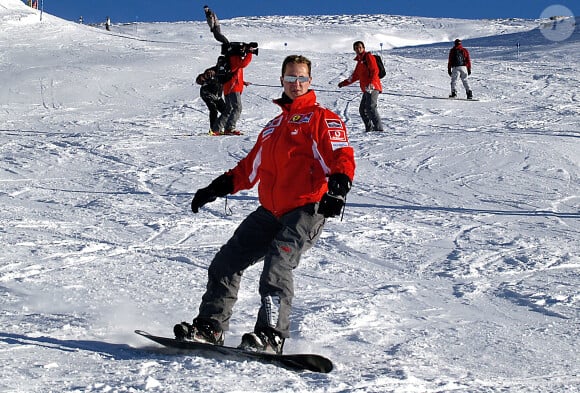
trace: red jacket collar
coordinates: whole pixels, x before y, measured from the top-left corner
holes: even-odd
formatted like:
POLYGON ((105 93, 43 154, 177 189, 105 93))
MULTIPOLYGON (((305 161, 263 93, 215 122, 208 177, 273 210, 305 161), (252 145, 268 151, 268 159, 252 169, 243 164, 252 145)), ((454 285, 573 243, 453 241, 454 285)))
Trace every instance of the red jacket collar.
POLYGON ((316 95, 314 90, 309 90, 308 92, 292 101, 290 101, 285 97, 277 99, 273 101, 282 108, 282 110, 289 112, 294 110, 298 110, 302 108, 312 106, 316 104, 316 95))

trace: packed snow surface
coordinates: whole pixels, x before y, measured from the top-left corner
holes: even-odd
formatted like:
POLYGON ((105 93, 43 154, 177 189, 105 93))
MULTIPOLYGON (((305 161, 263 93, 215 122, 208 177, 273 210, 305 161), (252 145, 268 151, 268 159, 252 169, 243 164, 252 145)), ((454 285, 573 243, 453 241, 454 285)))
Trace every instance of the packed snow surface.
MULTIPOLYGON (((215 63, 220 49, 204 22, 116 24, 109 33, 101 26, 78 25, 28 8, 20 0, 0 0, 0 364, 0 391, 5 392, 541 392, 579 392, 580 246, 580 32, 559 43, 547 40, 535 20, 450 20, 381 15, 236 18, 222 22, 222 32, 233 41, 258 41, 261 50, 244 73, 251 84, 243 93, 243 113, 239 124, 244 136, 209 137, 207 112, 194 82, 196 75, 215 63), (347 124, 358 167, 343 219, 329 219, 319 244, 304 255, 295 274, 296 294, 288 353, 315 352, 333 359, 336 369, 330 374, 299 373, 267 364, 172 353, 132 333, 135 328, 171 336, 173 323, 194 318, 205 285, 208 263, 239 222, 258 205, 255 189, 213 202, 195 216, 188 208, 194 192, 231 167, 249 151, 262 127, 280 111, 270 101, 281 94, 279 75, 283 57, 298 52, 313 61, 313 86, 321 103, 341 115, 347 124), (388 71, 378 105, 387 131, 365 134, 358 111, 361 94, 359 87, 336 88, 354 68, 352 41, 362 39, 370 50, 382 53, 388 71), (445 61, 452 40, 460 37, 473 56, 472 85, 476 102, 443 99, 450 93, 445 61)), ((247 270, 226 343, 235 346, 243 333, 252 329, 259 302, 257 287, 261 264, 247 270)))

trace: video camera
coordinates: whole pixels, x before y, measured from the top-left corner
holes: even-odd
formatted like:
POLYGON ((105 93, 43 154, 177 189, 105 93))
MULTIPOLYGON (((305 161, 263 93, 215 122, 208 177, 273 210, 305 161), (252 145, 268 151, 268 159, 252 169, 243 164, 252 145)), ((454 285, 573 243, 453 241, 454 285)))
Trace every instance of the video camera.
POLYGON ((245 56, 251 51, 253 54, 258 55, 258 43, 256 42, 244 43, 246 42, 230 42, 227 44, 222 44, 221 51, 221 55, 230 55, 245 56))

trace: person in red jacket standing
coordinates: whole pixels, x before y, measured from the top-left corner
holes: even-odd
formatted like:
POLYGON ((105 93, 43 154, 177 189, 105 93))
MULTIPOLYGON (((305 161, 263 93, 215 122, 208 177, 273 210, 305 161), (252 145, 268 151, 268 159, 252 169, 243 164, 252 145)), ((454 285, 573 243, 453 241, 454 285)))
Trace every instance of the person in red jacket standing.
POLYGON ((229 54, 225 57, 229 63, 229 68, 232 73, 232 77, 223 84, 223 88, 224 100, 226 105, 224 110, 213 126, 210 134, 217 135, 236 135, 241 133, 236 129, 236 125, 241 115, 242 109, 242 104, 241 95, 244 88, 247 84, 244 80, 244 76, 243 69, 249 65, 253 57, 253 52, 257 49, 249 46, 243 49, 243 54, 229 54))
POLYGON ((258 191, 260 206, 242 221, 230 239, 216 254, 209 267, 207 288, 203 295, 198 314, 191 324, 185 322, 175 325, 174 330, 176 338, 223 345, 224 333, 228 329, 243 270, 263 259, 263 268, 259 285, 261 304, 253 332, 242 335, 241 348, 282 354, 284 340, 289 337, 291 303, 294 295, 293 270, 297 267, 302 254, 318 240, 327 218, 340 215, 345 204, 346 195, 350 189, 355 169, 354 152, 349 143, 346 127, 339 116, 317 103, 315 92, 309 89, 312 81, 310 60, 300 55, 291 55, 284 60, 280 79, 284 90, 282 97, 274 101, 283 112, 270 121, 261 132, 253 148, 235 167, 218 177, 208 186, 197 191, 190 206, 195 214, 202 206, 221 197, 251 188, 259 182, 258 191))
POLYGON ((472 99, 473 97, 471 88, 468 80, 468 76, 471 75, 471 62, 470 55, 467 49, 462 46, 462 42, 459 38, 454 41, 454 47, 450 49, 448 59, 448 73, 451 78, 451 93, 449 97, 453 98, 457 97, 457 81, 460 76, 467 95, 467 99, 472 99))
POLYGON ((360 114, 365 126, 365 131, 383 131, 382 121, 377 109, 378 96, 382 91, 382 87, 379 75, 379 69, 372 53, 366 51, 363 41, 356 41, 353 45, 353 49, 357 55, 355 58, 357 64, 354 71, 350 77, 337 85, 340 87, 345 87, 359 80, 363 96, 359 108, 360 114))

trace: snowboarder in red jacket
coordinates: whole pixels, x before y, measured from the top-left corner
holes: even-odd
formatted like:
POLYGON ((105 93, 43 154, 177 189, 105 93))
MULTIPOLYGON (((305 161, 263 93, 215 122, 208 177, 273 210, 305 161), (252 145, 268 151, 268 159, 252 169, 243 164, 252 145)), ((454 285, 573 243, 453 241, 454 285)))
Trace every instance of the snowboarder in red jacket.
POLYGON ((317 103, 315 92, 311 89, 311 61, 302 56, 292 54, 284 60, 280 80, 285 92, 275 102, 283 111, 268 123, 259 135, 255 145, 235 167, 218 177, 208 186, 197 191, 191 205, 193 213, 197 213, 201 207, 217 198, 248 189, 259 183, 258 190, 260 206, 242 221, 230 239, 217 253, 209 266, 207 286, 199 307, 199 312, 192 324, 184 322, 174 327, 175 338, 224 345, 224 331, 228 330, 243 271, 250 266, 263 260, 263 268, 259 284, 261 304, 253 332, 243 334, 241 348, 282 354, 284 340, 289 337, 291 304, 294 294, 293 271, 298 265, 302 254, 314 245, 320 236, 327 217, 340 216, 354 175, 355 165, 353 148, 349 145, 346 127, 339 116, 317 103))
POLYGON ((241 133, 235 128, 242 112, 242 93, 244 89, 249 83, 244 80, 244 68, 248 66, 252 60, 256 48, 250 47, 245 47, 244 54, 231 54, 226 56, 226 60, 229 64, 229 68, 232 74, 231 78, 223 83, 223 91, 225 103, 225 107, 218 119, 212 124, 212 129, 209 134, 216 135, 236 135, 241 133))
POLYGON ((217 78, 217 67, 215 66, 207 69, 196 77, 196 83, 201 86, 200 89, 200 96, 206 105, 209 111, 209 128, 210 132, 214 129, 219 115, 225 110, 226 106, 223 96, 223 87, 217 78))
POLYGON ((472 91, 468 80, 468 76, 471 75, 471 62, 470 55, 467 49, 462 46, 462 42, 459 38, 454 41, 454 47, 450 49, 448 59, 448 73, 451 78, 451 91, 450 98, 454 98, 457 97, 457 81, 460 76, 466 92, 468 100, 473 98, 472 91))
POLYGON ((365 126, 365 131, 383 131, 382 121, 377 109, 378 96, 382 91, 382 87, 379 75, 379 70, 376 60, 372 53, 366 51, 363 41, 356 41, 353 45, 353 49, 357 55, 354 60, 358 61, 355 69, 349 78, 339 83, 338 87, 345 87, 357 81, 359 81, 363 96, 359 108, 359 112, 365 126))

